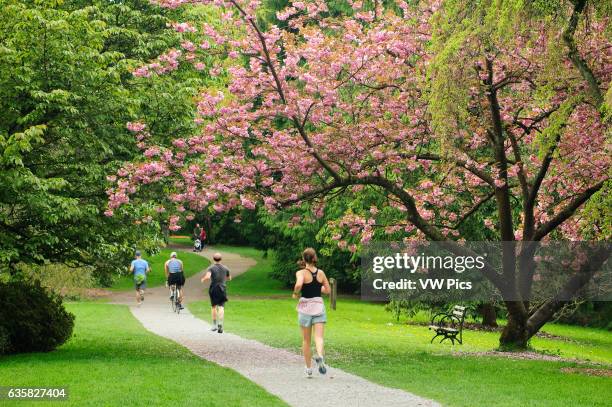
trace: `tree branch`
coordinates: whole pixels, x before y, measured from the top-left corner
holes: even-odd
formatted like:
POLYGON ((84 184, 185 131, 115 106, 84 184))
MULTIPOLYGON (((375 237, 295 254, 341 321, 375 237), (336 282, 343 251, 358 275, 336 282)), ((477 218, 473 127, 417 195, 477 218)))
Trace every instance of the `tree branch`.
MULTIPOLYGON (((490 175, 474 166, 469 164, 464 160, 458 158, 452 157, 441 156, 436 154, 426 153, 421 153, 411 157, 419 159, 434 161, 442 161, 447 160, 454 163, 459 166, 466 169, 491 186, 495 189, 494 179, 490 175)), ((401 157, 406 158, 411 156, 404 155, 400 155, 401 157)))
POLYGON ((477 202, 469 211, 465 213, 452 229, 458 229, 460 225, 479 209, 482 205, 489 201, 491 198, 495 196, 495 192, 490 192, 489 194, 477 202))
POLYGON ((587 0, 575 0, 573 11, 568 24, 563 34, 563 39, 568 49, 568 56, 572 63, 576 67, 587 84, 592 98, 598 110, 602 109, 604 103, 604 99, 597 79, 585 60, 580 55, 574 37, 580 15, 582 14, 587 4, 587 0))
MULTIPOLYGON (((263 34, 255 22, 238 4, 235 0, 230 0, 231 2, 244 17, 253 28, 255 31, 262 46, 262 49, 266 63, 270 69, 270 73, 275 81, 278 94, 283 104, 287 105, 287 100, 284 93, 281 82, 272 60, 263 34)), ((323 168, 338 182, 341 178, 339 175, 322 157, 316 150, 314 145, 306 133, 304 127, 298 117, 294 115, 291 118, 298 132, 311 151, 311 153, 323 168)))
MULTIPOLYGON (((504 134, 503 125, 500 112, 501 110, 497 96, 497 92, 493 86, 493 60, 486 58, 487 76, 486 83, 488 87, 487 95, 491 117, 492 125, 493 144, 496 162, 499 169, 499 175, 504 183, 502 187, 495 187, 495 194, 498 205, 498 213, 500 225, 500 229, 502 241, 514 241, 514 236, 512 214, 507 175, 507 159, 505 151, 504 134)), ((511 266, 509 258, 506 266, 511 266)))
POLYGON ((589 253, 588 260, 581 267, 581 269, 570 278, 556 296, 543 304, 531 315, 527 322, 527 328, 530 336, 534 334, 560 309, 584 287, 591 279, 594 274, 604 263, 609 258, 610 252, 610 248, 608 244, 604 244, 593 253, 589 253))
POLYGON ((522 164, 522 160, 518 143, 514 136, 511 132, 507 132, 508 136, 510 140, 515 160, 519 168, 518 176, 524 203, 528 199, 529 193, 529 189, 524 170, 522 164))
POLYGON ((574 214, 575 211, 584 203, 590 199, 590 197, 602 188, 605 181, 600 181, 600 182, 589 188, 580 194, 552 219, 550 221, 543 224, 536 230, 533 236, 533 241, 539 241, 550 233, 574 214))

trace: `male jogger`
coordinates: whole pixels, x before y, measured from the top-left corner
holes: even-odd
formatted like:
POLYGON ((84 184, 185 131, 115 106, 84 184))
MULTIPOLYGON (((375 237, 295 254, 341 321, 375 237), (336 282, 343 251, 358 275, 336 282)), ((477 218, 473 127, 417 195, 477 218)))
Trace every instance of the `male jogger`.
POLYGON ((222 259, 220 252, 213 255, 214 264, 209 267, 205 275, 201 280, 203 282, 210 280, 209 294, 211 303, 212 331, 216 331, 219 333, 223 333, 224 312, 224 304, 228 301, 225 282, 227 280, 231 280, 230 272, 228 268, 220 263, 222 259))

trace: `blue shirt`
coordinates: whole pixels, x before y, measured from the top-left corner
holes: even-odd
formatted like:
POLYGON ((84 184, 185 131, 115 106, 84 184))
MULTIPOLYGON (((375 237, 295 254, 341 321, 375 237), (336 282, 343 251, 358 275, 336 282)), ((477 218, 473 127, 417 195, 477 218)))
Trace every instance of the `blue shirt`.
POLYGON ((135 276, 139 274, 142 274, 146 276, 146 272, 149 267, 148 262, 145 260, 141 259, 137 259, 132 261, 131 265, 133 268, 134 277, 135 276))
POLYGON ((182 263, 180 260, 176 259, 172 258, 174 259, 169 260, 167 264, 168 270, 170 274, 178 273, 182 271, 182 263))

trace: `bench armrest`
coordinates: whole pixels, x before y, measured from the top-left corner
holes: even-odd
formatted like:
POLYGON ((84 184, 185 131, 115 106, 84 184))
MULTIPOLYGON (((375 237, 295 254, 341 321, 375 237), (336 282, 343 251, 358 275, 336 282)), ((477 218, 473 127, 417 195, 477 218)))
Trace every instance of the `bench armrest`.
POLYGON ((435 325, 441 327, 452 327, 461 326, 461 319, 451 313, 442 312, 442 313, 435 314, 431 321, 430 326, 435 325))
POLYGON ((436 314, 432 317, 430 325, 433 325, 442 326, 445 319, 445 317, 449 316, 446 312, 443 312, 436 314))

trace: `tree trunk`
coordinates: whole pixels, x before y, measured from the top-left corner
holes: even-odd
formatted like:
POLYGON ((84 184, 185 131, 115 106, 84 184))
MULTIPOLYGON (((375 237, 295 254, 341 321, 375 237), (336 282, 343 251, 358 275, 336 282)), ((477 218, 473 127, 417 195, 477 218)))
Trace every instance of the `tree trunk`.
POLYGON ((165 244, 169 243, 169 239, 170 233, 168 226, 168 224, 164 222, 163 221, 160 225, 160 226, 165 244))
POLYGON ((206 225, 205 229, 207 233, 207 240, 208 240, 207 244, 215 244, 216 242, 216 236, 213 236, 212 224, 211 217, 210 217, 207 212, 204 216, 204 222, 206 225))
POLYGON ((519 306, 520 302, 514 301, 508 301, 506 304, 508 311, 508 321, 502 332, 500 339, 500 348, 503 350, 519 350, 526 349, 528 345, 528 341, 530 337, 527 327, 527 315, 523 312, 521 312, 522 307, 519 306))
POLYGON ((494 306, 490 303, 485 303, 481 305, 482 323, 483 326, 493 327, 497 327, 498 325, 496 321, 496 311, 494 306))

